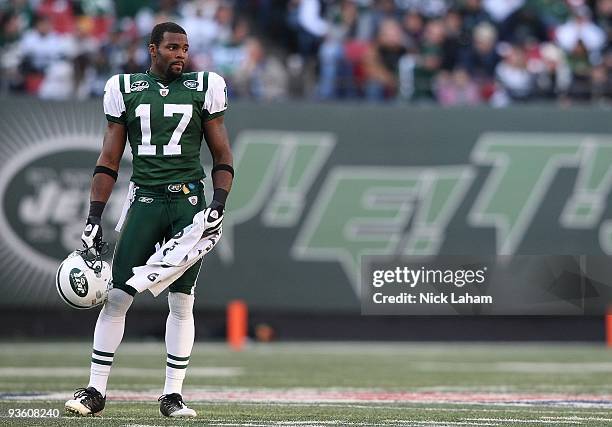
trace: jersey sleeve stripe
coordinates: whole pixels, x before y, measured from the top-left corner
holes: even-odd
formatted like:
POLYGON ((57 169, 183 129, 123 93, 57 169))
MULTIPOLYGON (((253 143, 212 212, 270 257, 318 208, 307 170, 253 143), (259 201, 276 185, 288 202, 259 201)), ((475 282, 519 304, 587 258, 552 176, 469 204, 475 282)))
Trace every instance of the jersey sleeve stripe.
POLYGON ((197 75, 197 91, 202 92, 204 89, 204 73, 203 71, 199 71, 197 75))
POLYGON ((130 75, 131 74, 124 74, 123 76, 124 86, 124 90, 126 94, 130 93, 131 92, 130 75))
POLYGON ((126 124, 125 115, 125 113, 121 113, 123 114, 119 117, 115 117, 111 115, 107 114, 106 113, 106 117, 107 121, 108 121, 120 124, 126 124))
POLYGON ((212 114, 208 114, 205 118, 204 121, 208 121, 224 115, 225 114, 225 110, 223 110, 212 114))

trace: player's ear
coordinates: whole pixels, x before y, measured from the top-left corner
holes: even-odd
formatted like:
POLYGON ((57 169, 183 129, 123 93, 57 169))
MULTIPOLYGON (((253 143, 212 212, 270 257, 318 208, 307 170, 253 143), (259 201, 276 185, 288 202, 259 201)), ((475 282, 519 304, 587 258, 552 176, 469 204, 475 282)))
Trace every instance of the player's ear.
POLYGON ((157 53, 157 46, 154 44, 152 43, 148 45, 148 49, 151 56, 155 57, 157 53))

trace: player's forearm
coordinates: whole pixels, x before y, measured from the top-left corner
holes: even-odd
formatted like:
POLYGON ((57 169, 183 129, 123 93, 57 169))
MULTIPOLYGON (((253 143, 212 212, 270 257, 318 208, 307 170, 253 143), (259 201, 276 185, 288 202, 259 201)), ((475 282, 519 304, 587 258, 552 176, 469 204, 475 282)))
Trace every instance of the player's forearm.
POLYGON ((94 175, 92 182, 90 197, 90 201, 97 201, 106 203, 110 197, 115 183, 115 181, 111 176, 102 173, 98 173, 94 175))
POLYGON ((212 180, 214 189, 222 189, 229 193, 232 184, 234 172, 233 169, 233 158, 226 129, 223 123, 223 116, 206 123, 205 132, 205 137, 209 147, 213 160, 213 167, 211 173, 212 180))
POLYGON ((224 158, 225 163, 216 163, 212 171, 211 176, 212 178, 214 191, 213 196, 213 200, 225 205, 232 185, 234 172, 233 170, 231 152, 228 157, 224 158))
POLYGON ((220 165, 225 165, 233 167, 233 159, 230 151, 216 159, 213 166, 212 179, 214 189, 221 188, 225 190, 229 193, 233 180, 233 168, 232 171, 226 170, 230 168, 220 169, 217 167, 220 165))
POLYGON ((232 184, 233 180, 232 175, 228 173, 216 173, 213 177, 212 182, 213 180, 213 188, 215 189, 219 188, 223 189, 229 193, 231 189, 232 184))
POLYGON ((116 171, 105 166, 102 166, 98 164, 94 170, 90 195, 90 207, 88 217, 88 222, 99 224, 101 221, 102 214, 108 200, 109 199, 117 177, 116 171))
POLYGON ((104 150, 104 148, 99 157, 94 170, 90 198, 91 201, 100 201, 106 203, 110 196, 117 178, 118 174, 120 158, 116 155, 108 152, 111 150, 104 150))

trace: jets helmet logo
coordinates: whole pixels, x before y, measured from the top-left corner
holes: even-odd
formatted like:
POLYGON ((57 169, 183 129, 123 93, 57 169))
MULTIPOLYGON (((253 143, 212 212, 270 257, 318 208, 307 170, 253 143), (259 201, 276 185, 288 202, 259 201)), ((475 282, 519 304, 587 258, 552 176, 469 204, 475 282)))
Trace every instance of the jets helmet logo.
POLYGON ((87 295, 88 289, 88 285, 87 280, 83 271, 77 268, 73 268, 69 274, 69 279, 71 286, 74 291, 79 297, 83 297, 87 295))

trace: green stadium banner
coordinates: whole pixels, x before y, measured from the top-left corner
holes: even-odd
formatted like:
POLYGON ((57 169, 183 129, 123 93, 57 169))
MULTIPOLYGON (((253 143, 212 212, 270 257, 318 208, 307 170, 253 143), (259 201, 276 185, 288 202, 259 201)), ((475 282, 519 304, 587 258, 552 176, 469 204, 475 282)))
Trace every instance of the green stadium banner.
MULTIPOLYGON (((612 185, 612 123, 609 110, 536 107, 497 109, 451 109, 363 105, 279 104, 265 105, 234 103, 225 117, 235 156, 236 179, 229 200, 222 241, 204 261, 197 288, 196 305, 205 308, 221 308, 231 299, 242 298, 253 308, 310 312, 354 312, 360 310, 360 259, 364 255, 612 255, 612 210, 608 202, 612 185)), ((0 271, 1 305, 15 307, 63 307, 54 287, 54 274, 60 261, 78 246, 87 211, 91 174, 100 150, 105 121, 100 101, 77 103, 46 103, 31 99, 5 99, 0 108, 0 271)), ((112 244, 118 235, 113 229, 120 214, 129 181, 130 153, 126 153, 118 182, 105 214, 104 235, 112 244)), ((137 307, 160 307, 166 304, 163 297, 156 300, 147 294, 138 298, 137 307)), ((211 158, 204 144, 202 159, 210 171, 211 158)))

